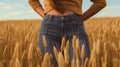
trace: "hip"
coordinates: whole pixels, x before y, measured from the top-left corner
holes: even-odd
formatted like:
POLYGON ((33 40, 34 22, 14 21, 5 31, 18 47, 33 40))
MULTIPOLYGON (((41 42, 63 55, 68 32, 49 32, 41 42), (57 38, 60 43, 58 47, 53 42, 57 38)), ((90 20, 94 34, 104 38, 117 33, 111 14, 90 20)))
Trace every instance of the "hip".
POLYGON ((62 16, 54 15, 46 14, 43 19, 42 22, 40 30, 41 28, 40 32, 41 31, 40 33, 49 34, 55 36, 52 34, 56 34, 60 36, 61 36, 65 33, 69 33, 70 34, 71 32, 71 35, 76 34, 85 34, 85 32, 83 22, 79 16, 80 15, 75 14, 71 14, 62 16))

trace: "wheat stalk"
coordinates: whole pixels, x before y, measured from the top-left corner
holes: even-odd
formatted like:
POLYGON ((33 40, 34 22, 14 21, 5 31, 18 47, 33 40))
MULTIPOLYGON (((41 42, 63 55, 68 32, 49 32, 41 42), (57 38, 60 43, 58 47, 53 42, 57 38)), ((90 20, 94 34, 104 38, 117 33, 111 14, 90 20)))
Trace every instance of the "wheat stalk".
POLYGON ((4 67, 1 61, 0 62, 0 67, 4 67))
POLYGON ((15 60, 15 59, 19 59, 19 43, 17 43, 14 49, 14 51, 12 59, 15 60))
POLYGON ((74 66, 75 64, 74 59, 72 59, 71 66, 72 67, 76 67, 74 66))
POLYGON ((83 43, 82 48, 81 54, 82 62, 82 67, 83 67, 84 63, 84 59, 85 53, 85 45, 83 43))
POLYGON ((69 58, 69 52, 68 54, 69 50, 69 40, 67 40, 65 50, 64 48, 64 53, 65 63, 68 64, 69 64, 70 59, 69 58))
POLYGON ((76 39, 78 38, 74 35, 73 34, 72 43, 72 47, 74 48, 74 52, 75 51, 76 39))
POLYGON ((4 62, 8 61, 9 51, 9 45, 6 45, 4 49, 2 57, 4 57, 1 59, 5 61, 4 62))
POLYGON ((69 40, 67 40, 65 49, 68 51, 69 51, 69 44, 70 44, 69 40))
POLYGON ((34 48, 33 44, 31 43, 29 46, 28 56, 28 60, 33 60, 34 48))
POLYGON ((50 54, 46 52, 44 58, 43 57, 42 67, 53 67, 52 62, 52 55, 50 55, 50 54))
POLYGON ((28 58, 28 62, 29 66, 27 67, 33 67, 33 60, 34 56, 33 58, 34 52, 34 47, 32 43, 31 43, 29 47, 28 56, 27 60, 28 58))
POLYGON ((62 37, 61 48, 60 48, 62 52, 64 50, 65 46, 65 37, 66 36, 62 37))
POLYGON ((80 59, 77 58, 76 60, 76 64, 77 66, 75 67, 80 67, 80 59))
POLYGON ((97 44, 96 51, 96 65, 99 67, 101 67, 101 47, 100 40, 98 40, 96 46, 97 44))
POLYGON ((45 35, 43 35, 43 43, 45 50, 47 47, 47 41, 45 35))
POLYGON ((88 67, 88 64, 89 60, 90 59, 86 58, 84 63, 84 67, 88 67))
POLYGON ((59 54, 55 46, 53 47, 54 53, 56 60, 58 59, 58 54, 59 54))
POLYGON ((79 39, 76 39, 75 49, 74 47, 75 51, 77 60, 78 58, 79 60, 81 56, 80 55, 80 47, 79 49, 80 46, 79 39))
POLYGON ((65 63, 65 61, 61 52, 59 52, 58 57, 58 61, 57 59, 58 65, 58 67, 64 67, 65 63))
POLYGON ((69 64, 69 59, 70 61, 69 56, 69 54, 66 48, 64 49, 64 53, 65 63, 68 64, 69 64))
POLYGON ((19 60, 17 59, 16 58, 14 67, 21 67, 21 64, 19 60))
MULTIPOLYGON (((118 52, 118 60, 120 60, 120 39, 119 41, 118 52)), ((119 63, 119 67, 120 67, 120 61, 119 63)))
POLYGON ((27 52, 25 50, 22 55, 20 60, 21 64, 21 67, 26 66, 27 66, 26 59, 27 61, 27 52))
POLYGON ((36 49, 36 57, 37 63, 36 61, 37 67, 41 66, 42 60, 43 62, 42 55, 42 54, 38 46, 36 49))

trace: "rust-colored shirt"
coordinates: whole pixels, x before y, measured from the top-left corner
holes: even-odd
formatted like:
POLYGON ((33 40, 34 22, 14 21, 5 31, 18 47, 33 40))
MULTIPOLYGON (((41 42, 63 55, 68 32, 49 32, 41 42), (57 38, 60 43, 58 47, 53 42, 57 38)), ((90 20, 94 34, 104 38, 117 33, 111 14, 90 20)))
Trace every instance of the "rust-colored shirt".
MULTIPOLYGON (((62 5, 59 6, 65 7, 64 8, 72 11, 77 14, 82 15, 82 0, 61 0, 62 5)), ((94 7, 92 8, 94 11, 97 10, 98 8, 102 8, 106 5, 106 1, 104 0, 91 0, 94 4, 93 3, 94 7)), ((40 2, 38 1, 40 0, 28 0, 30 5, 34 10, 39 6, 41 6, 40 2)), ((45 8, 44 11, 45 9, 44 13, 46 13, 53 9, 54 9, 50 4, 48 0, 44 0, 44 4, 45 8)))

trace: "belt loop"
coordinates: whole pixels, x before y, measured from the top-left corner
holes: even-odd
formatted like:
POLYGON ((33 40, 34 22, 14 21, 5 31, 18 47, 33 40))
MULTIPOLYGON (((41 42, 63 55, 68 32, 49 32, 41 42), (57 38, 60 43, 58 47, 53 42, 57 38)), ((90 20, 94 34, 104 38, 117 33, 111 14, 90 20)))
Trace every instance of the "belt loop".
POLYGON ((52 21, 52 15, 50 15, 50 21, 52 21))
POLYGON ((64 19, 64 18, 63 14, 60 18, 61 20, 62 23, 64 19))

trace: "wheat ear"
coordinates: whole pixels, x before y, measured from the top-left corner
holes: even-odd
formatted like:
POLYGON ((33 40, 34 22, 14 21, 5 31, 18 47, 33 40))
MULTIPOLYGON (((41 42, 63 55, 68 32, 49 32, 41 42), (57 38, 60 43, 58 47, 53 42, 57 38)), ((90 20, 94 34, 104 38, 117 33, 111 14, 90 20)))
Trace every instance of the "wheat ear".
POLYGON ((88 64, 89 60, 90 59, 86 58, 84 63, 84 67, 88 67, 88 64))
POLYGON ((0 63, 0 67, 3 67, 3 65, 1 61, 0 63))
POLYGON ((74 66, 75 64, 74 59, 72 59, 71 66, 72 67, 76 67, 74 66))
POLYGON ((28 67, 33 67, 33 61, 34 55, 33 57, 34 53, 34 47, 32 43, 31 43, 29 47, 28 56, 28 67))
POLYGON ((65 63, 65 61, 61 52, 59 52, 58 59, 58 67, 64 67, 65 63))
POLYGON ((49 60, 48 62, 49 58, 49 53, 45 53, 45 55, 43 59, 42 66, 43 67, 48 67, 48 64, 49 60))
MULTIPOLYGON (((82 58, 82 65, 84 64, 85 45, 84 44, 82 45, 81 58, 82 58)), ((82 66, 83 67, 83 66, 82 66)))
POLYGON ((47 47, 47 41, 45 35, 43 35, 43 45, 46 50, 47 47))
POLYGON ((66 65, 67 64, 69 64, 69 54, 66 48, 64 50, 64 56, 66 65))
POLYGON ((54 53, 56 60, 58 59, 58 54, 59 54, 55 46, 53 47, 54 53))
POLYGON ((17 60, 16 58, 14 67, 21 67, 21 64, 18 58, 17 60))
POLYGON ((62 52, 64 50, 65 46, 65 37, 66 36, 62 37, 61 48, 60 48, 62 52))
POLYGON ((12 59, 15 60, 15 59, 19 59, 19 43, 17 43, 14 49, 14 51, 12 59))

